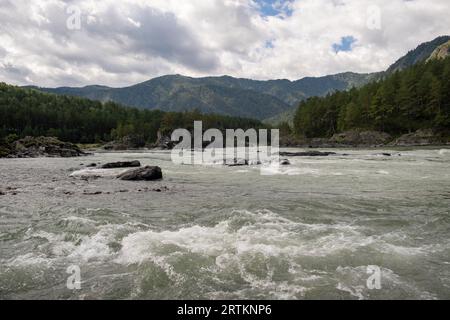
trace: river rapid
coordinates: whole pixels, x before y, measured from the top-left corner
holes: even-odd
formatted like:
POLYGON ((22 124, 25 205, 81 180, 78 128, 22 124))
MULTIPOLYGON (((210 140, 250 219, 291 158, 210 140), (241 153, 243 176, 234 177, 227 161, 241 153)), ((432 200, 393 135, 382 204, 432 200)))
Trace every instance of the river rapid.
POLYGON ((290 157, 291 164, 274 175, 262 175, 259 166, 229 167, 218 165, 175 165, 167 151, 100 153, 80 158, 0 159, 0 188, 5 194, 0 196, 0 299, 450 299, 450 150, 435 148, 398 150, 332 150, 342 155, 323 157, 290 157), (112 174, 95 180, 69 176, 89 164, 138 159, 144 165, 156 165, 162 168, 165 180, 154 182, 132 182, 115 180, 112 174), (74 266, 80 270, 80 290, 67 288, 68 268, 74 266), (379 287, 369 285, 376 275, 379 287))

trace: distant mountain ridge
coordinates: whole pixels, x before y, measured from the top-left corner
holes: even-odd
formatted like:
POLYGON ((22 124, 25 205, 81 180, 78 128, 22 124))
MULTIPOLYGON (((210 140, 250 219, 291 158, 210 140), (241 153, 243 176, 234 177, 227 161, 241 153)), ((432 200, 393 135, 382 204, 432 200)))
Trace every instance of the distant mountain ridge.
POLYGON ((216 113, 235 116, 255 118, 261 120, 272 117, 290 110, 301 101, 312 96, 323 96, 337 90, 346 90, 354 86, 360 86, 366 84, 374 78, 373 74, 345 73, 317 78, 305 78, 297 81, 279 80, 259 81, 255 80, 234 78, 229 76, 216 77, 194 78, 177 75, 171 75, 155 78, 145 82, 124 88, 113 88, 102 86, 88 86, 80 88, 63 87, 57 88, 47 88, 31 87, 40 91, 63 95, 77 96, 105 102, 112 101, 130 106, 153 110, 157 109, 165 111, 183 111, 197 109, 204 113, 216 113))
POLYGON ((396 71, 400 71, 418 63, 428 60, 432 55, 435 50, 442 45, 450 41, 450 36, 441 36, 429 42, 423 43, 419 45, 416 49, 412 50, 405 55, 388 68, 387 73, 391 74, 396 71))
POLYGON ((385 72, 362 74, 349 72, 321 77, 308 77, 295 81, 285 79, 264 81, 236 78, 230 76, 195 78, 178 75, 169 75, 156 78, 131 86, 123 88, 114 88, 96 85, 79 88, 64 87, 56 88, 46 88, 32 87, 38 90, 56 94, 76 96, 102 101, 113 101, 127 106, 136 107, 144 109, 170 111, 184 111, 196 109, 204 113, 215 113, 233 116, 248 117, 263 120, 268 119, 272 122, 289 117, 298 103, 310 97, 317 96, 324 96, 332 92, 347 90, 353 87, 360 87, 370 82, 378 80, 389 74, 406 68, 431 57, 436 50, 450 40, 450 36, 444 36, 427 43, 422 44, 397 61, 385 72))

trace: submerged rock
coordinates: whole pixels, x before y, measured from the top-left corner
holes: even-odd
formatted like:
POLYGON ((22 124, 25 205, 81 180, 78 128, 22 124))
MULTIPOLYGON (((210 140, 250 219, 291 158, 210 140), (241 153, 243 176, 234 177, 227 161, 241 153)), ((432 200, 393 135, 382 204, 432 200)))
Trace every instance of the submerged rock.
POLYGON ((337 155, 337 153, 331 152, 310 151, 309 151, 307 152, 280 152, 279 155, 285 157, 324 157, 332 155, 337 155))
POLYGON ((232 163, 229 163, 225 162, 224 164, 229 167, 248 166, 255 166, 263 164, 258 160, 236 159, 234 159, 232 163))
POLYGON ((140 162, 136 160, 137 161, 121 162, 107 163, 100 168, 105 169, 110 169, 121 168, 125 168, 140 167, 141 165, 141 163, 140 162))
POLYGON ((280 161, 280 165, 291 165, 290 161, 288 159, 284 159, 280 161))
POLYGON ((249 161, 245 159, 234 159, 233 163, 228 164, 226 165, 230 167, 243 166, 247 166, 249 165, 249 161))
POLYGON ((161 168, 156 166, 146 166, 146 167, 135 169, 130 170, 123 173, 117 176, 117 178, 121 180, 132 181, 146 181, 161 180, 163 177, 161 168))
POLYGON ((89 192, 86 191, 82 194, 85 195, 100 195, 104 192, 99 191, 89 192))

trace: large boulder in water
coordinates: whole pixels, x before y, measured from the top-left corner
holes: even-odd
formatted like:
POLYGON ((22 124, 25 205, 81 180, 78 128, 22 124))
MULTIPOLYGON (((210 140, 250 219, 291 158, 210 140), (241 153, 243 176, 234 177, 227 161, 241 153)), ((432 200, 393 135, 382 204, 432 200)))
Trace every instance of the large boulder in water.
POLYGON ((146 181, 161 180, 163 177, 161 168, 156 166, 146 166, 146 167, 135 169, 130 170, 123 173, 118 176, 117 178, 121 180, 134 181, 146 181))
POLYGON ((136 160, 137 161, 121 162, 107 163, 100 168, 104 169, 108 169, 125 168, 140 167, 141 165, 141 163, 140 162, 136 160))

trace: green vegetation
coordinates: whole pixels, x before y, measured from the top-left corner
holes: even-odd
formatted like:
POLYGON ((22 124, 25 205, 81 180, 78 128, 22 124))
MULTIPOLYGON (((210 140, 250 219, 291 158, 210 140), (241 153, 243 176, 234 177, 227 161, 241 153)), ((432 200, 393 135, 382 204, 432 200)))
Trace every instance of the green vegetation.
POLYGON ((430 58, 435 50, 442 45, 449 41, 450 41, 450 36, 441 36, 429 42, 426 42, 419 45, 416 49, 412 50, 393 64, 387 71, 388 74, 391 74, 397 71, 403 70, 418 63, 423 62, 430 58))
POLYGON ((296 81, 280 80, 259 81, 255 80, 234 78, 229 76, 197 78, 186 77, 179 75, 169 75, 156 78, 138 84, 123 88, 114 88, 96 85, 74 88, 69 87, 51 88, 33 87, 34 89, 48 93, 63 95, 75 96, 104 102, 111 101, 124 105, 149 110, 160 110, 168 112, 182 112, 196 109, 205 114, 220 114, 238 117, 244 117, 262 120, 269 124, 277 124, 281 122, 292 122, 295 107, 301 101, 311 97, 322 97, 337 91, 343 91, 361 87, 419 63, 424 62, 432 56, 442 56, 443 50, 433 53, 439 48, 450 40, 450 36, 441 36, 427 43, 423 43, 393 64, 387 71, 367 74, 361 74, 349 72, 315 78, 307 77, 296 81))
MULTIPOLYGON (((210 114, 206 115, 202 114, 197 111, 183 112, 168 112, 144 110, 125 107, 112 102, 103 103, 82 98, 50 94, 39 92, 33 89, 24 89, 2 83, 0 83, 0 138, 4 147, 13 141, 26 136, 52 136, 64 141, 85 144, 107 142, 127 136, 137 136, 150 144, 156 141, 158 132, 168 133, 177 128, 183 128, 190 129, 193 125, 194 120, 202 120, 204 129, 213 128, 223 129, 227 128, 234 129, 263 128, 262 122, 255 120, 210 114)), ((6 149, 0 151, 5 153, 6 149)))
POLYGON ((305 78, 297 81, 281 80, 259 81, 247 79, 240 79, 227 76, 219 77, 195 78, 174 75, 164 76, 125 88, 110 88, 102 86, 89 86, 81 88, 34 88, 41 91, 55 94, 76 96, 101 101, 113 101, 120 104, 144 109, 180 112, 196 109, 205 114, 220 114, 238 117, 247 117, 262 120, 270 118, 291 110, 301 101, 312 96, 324 96, 329 93, 338 90, 346 90, 352 87, 364 85, 376 78, 379 74, 364 74, 344 73, 317 78, 305 78))
POLYGON ((294 118, 294 125, 296 134, 308 137, 329 137, 336 133, 354 129, 365 129, 383 131, 394 135, 411 132, 419 129, 432 128, 438 130, 448 130, 450 126, 450 57, 443 60, 431 60, 426 63, 422 62, 402 71, 397 71, 383 80, 369 84, 359 89, 352 89, 346 92, 337 92, 322 98, 311 98, 301 103, 294 118))

